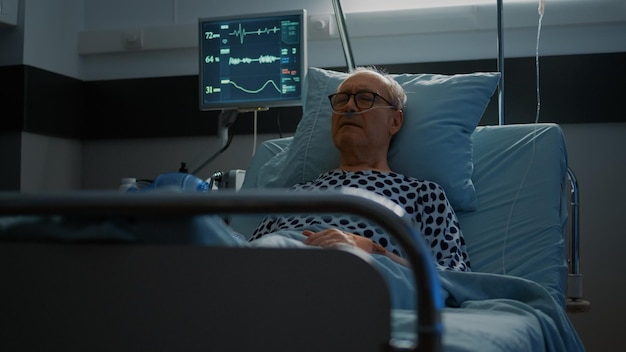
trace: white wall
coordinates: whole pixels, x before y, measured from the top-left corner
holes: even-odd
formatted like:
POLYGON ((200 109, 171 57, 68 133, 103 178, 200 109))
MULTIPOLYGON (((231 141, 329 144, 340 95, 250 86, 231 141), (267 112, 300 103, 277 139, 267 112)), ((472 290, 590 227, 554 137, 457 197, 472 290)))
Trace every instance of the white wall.
MULTIPOLYGON (((0 46, 3 53, 0 57, 0 65, 26 64, 71 77, 81 77, 82 63, 77 51, 77 42, 78 32, 83 29, 84 0, 19 0, 20 13, 17 27, 1 27, 0 46), (15 43, 18 37, 21 43, 15 43)), ((22 133, 21 153, 20 190, 25 192, 38 191, 49 191, 81 189, 81 141, 69 140, 27 133, 22 133)))
MULTIPOLYGON (((3 48, 0 63, 9 59, 6 53, 16 46, 12 38, 24 36, 23 63, 72 77, 89 80, 198 74, 196 30, 198 17, 230 15, 243 11, 240 6, 231 6, 230 2, 198 0, 20 0, 20 6, 25 13, 23 27, 1 29, 0 40, 3 48), (125 33, 130 30, 142 30, 147 48, 143 50, 126 50, 123 45, 125 33), (79 47, 91 49, 80 54, 79 47)), ((423 1, 396 0, 392 2, 344 0, 343 4, 356 63, 361 65, 496 58, 496 1, 482 0, 483 4, 409 10, 427 2, 423 1)), ((547 0, 542 25, 540 55, 552 55, 626 51, 626 3, 622 0, 547 0)), ((261 2, 247 1, 244 12, 264 12, 298 8, 306 8, 309 15, 309 65, 318 67, 341 66, 345 64, 335 23, 331 1, 307 0, 290 0, 287 5, 284 0, 268 0, 261 2), (320 31, 320 21, 329 25, 320 31)), ((537 3, 532 0, 504 0, 504 57, 535 56, 538 24, 537 3)))
MULTIPOLYGON (((5 13, 7 18, 5 22, 0 21, 0 66, 17 65, 21 64, 23 60, 23 41, 24 36, 23 29, 23 9, 19 9, 23 6, 16 0, 14 4, 4 5, 6 7, 1 11, 5 13), (11 24, 16 21, 16 25, 11 24)), ((4 21, 5 20, 4 15, 0 14, 0 19, 4 21)))
POLYGON ((82 69, 81 59, 77 51, 78 32, 83 28, 84 10, 84 0, 21 0, 24 5, 24 45, 23 64, 41 68, 71 77, 80 78, 82 69))
POLYGON ((20 173, 21 183, 20 191, 25 192, 59 191, 64 190, 80 190, 82 181, 81 166, 83 156, 81 142, 77 141, 23 132, 22 137, 22 160, 20 173))
MULTIPOLYGON (((307 0, 246 2, 244 10, 227 2, 191 0, 113 0, 109 1, 85 0, 85 30, 80 34, 79 43, 83 53, 84 80, 118 78, 198 74, 196 21, 201 17, 229 15, 243 11, 247 13, 285 10, 291 8, 306 8, 309 15, 309 65, 320 67, 341 66, 345 64, 336 27, 331 1, 307 0), (142 30, 145 48, 137 51, 124 48, 123 40, 128 30, 142 30), (318 30, 319 19, 329 22, 328 30, 318 30)), ((356 63, 360 65, 495 58, 497 54, 496 43, 497 29, 496 0, 481 5, 407 10, 424 2, 416 1, 342 1, 356 63)), ((626 51, 626 44, 621 33, 626 32, 626 9, 622 0, 547 0, 542 25, 541 54, 548 55, 626 51)), ((505 57, 535 56, 538 20, 537 1, 527 0, 522 2, 505 0, 503 17, 505 46, 503 45, 505 57)))

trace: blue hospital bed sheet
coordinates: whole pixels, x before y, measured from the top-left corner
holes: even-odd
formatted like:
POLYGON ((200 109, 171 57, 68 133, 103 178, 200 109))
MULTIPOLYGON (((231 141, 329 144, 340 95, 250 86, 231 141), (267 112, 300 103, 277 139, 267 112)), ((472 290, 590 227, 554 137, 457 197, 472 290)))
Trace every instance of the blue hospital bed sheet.
MULTIPOLYGON (((470 272, 439 271, 439 275, 442 287, 442 299, 445 304, 442 314, 444 351, 573 351, 585 351, 582 343, 561 305, 545 287, 535 282, 517 277, 497 274, 470 272)), ((392 312, 392 338, 401 345, 416 342, 415 284, 411 269, 402 266, 381 255, 372 255, 372 264, 377 267, 390 289, 392 312)), ((254 242, 257 247, 302 248, 320 249, 305 246, 299 241, 304 237, 297 231, 281 231, 281 233, 266 236, 254 242)))
POLYGON ((564 232, 568 222, 567 181, 567 157, 565 140, 561 129, 556 124, 522 124, 524 125, 479 126, 473 135, 474 149, 474 172, 472 176, 479 204, 476 211, 457 214, 465 237, 472 265, 472 271, 507 275, 521 277, 542 284, 563 307, 566 302, 567 263, 564 257, 566 248, 564 232))
MULTIPOLYGON (((445 351, 585 351, 583 344, 564 311, 545 288, 531 281, 515 277, 495 274, 450 272, 439 272, 444 293, 445 307, 442 311, 443 332, 442 341, 445 351)), ((397 341, 416 341, 415 328, 415 310, 394 309, 392 313, 392 337, 397 341)))

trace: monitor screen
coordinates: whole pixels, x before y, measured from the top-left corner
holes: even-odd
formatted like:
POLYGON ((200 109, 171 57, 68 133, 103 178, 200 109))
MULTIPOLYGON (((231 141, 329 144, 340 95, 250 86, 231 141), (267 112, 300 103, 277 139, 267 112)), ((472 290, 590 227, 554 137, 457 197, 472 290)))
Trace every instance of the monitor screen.
POLYGON ((199 49, 200 65, 199 70, 200 110, 251 109, 263 109, 272 107, 300 105, 302 100, 302 87, 307 68, 306 9, 269 13, 199 19, 199 49))

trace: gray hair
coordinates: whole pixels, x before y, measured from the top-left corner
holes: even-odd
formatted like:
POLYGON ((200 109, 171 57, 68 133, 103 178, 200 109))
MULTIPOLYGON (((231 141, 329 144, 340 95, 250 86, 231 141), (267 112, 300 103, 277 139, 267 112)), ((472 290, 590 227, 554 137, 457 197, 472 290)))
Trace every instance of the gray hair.
POLYGON ((390 99, 394 106, 395 105, 398 110, 402 110, 405 108, 407 100, 407 96, 402 86, 389 74, 385 71, 379 68, 372 66, 364 66, 360 67, 357 67, 349 73, 352 75, 361 72, 372 72, 379 75, 386 81, 389 92, 391 95, 390 99))

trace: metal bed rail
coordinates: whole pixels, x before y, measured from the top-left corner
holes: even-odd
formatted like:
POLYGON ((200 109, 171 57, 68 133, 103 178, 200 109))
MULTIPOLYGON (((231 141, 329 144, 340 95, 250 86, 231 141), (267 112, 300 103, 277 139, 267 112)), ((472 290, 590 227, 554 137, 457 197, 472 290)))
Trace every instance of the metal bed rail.
POLYGON ((570 206, 569 210, 570 220, 569 236, 568 241, 569 245, 568 264, 567 299, 567 311, 573 313, 580 313, 589 311, 591 307, 590 301, 583 299, 583 276, 580 270, 580 234, 579 230, 580 214, 580 206, 578 181, 572 169, 568 167, 567 172, 567 176, 570 183, 570 206))
POLYGON ((393 341, 389 341, 390 349, 400 351, 441 351, 442 330, 441 311, 443 307, 440 282, 434 266, 430 250, 423 239, 415 231, 410 224, 408 216, 401 207, 383 197, 356 189, 346 189, 341 191, 300 193, 277 190, 242 190, 238 192, 224 191, 205 193, 153 192, 137 193, 97 192, 80 192, 37 194, 11 193, 0 194, 0 216, 11 215, 45 215, 60 214, 113 216, 118 215, 133 216, 181 216, 213 214, 322 213, 348 213, 365 217, 377 223, 395 237, 406 252, 407 258, 412 267, 416 285, 417 329, 418 345, 406 347, 393 346, 393 341))

